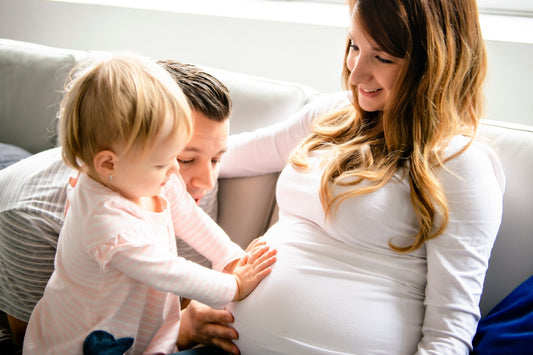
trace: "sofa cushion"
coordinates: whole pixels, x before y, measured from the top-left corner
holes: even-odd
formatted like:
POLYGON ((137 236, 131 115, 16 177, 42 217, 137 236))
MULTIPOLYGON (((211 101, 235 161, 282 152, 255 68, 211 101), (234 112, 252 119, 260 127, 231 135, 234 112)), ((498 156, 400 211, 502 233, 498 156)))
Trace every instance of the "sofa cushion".
POLYGON ((245 249, 252 240, 262 235, 269 227, 275 204, 275 192, 278 175, 278 173, 273 173, 259 176, 220 179, 218 196, 219 200, 218 223, 232 239, 235 242, 245 249))
POLYGON ((31 152, 35 153, 54 146, 56 142, 56 131, 55 122, 61 97, 64 80, 76 61, 76 51, 66 50, 0 38, 0 93, 0 142, 15 144, 31 152))
POLYGON ((8 144, 0 143, 0 170, 21 160, 31 155, 31 153, 24 149, 14 145, 8 144))

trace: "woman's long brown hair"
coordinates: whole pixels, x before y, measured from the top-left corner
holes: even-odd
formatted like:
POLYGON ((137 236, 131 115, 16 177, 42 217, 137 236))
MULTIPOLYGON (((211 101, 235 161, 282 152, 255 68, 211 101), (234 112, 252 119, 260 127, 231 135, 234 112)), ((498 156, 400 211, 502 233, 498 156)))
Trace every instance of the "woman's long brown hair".
POLYGON ((394 56, 403 58, 404 62, 388 105, 380 112, 366 112, 358 105, 357 88, 349 83, 350 69, 345 65, 351 42, 347 40, 343 76, 343 85, 353 93, 353 105, 319 118, 311 136, 299 146, 291 158, 292 166, 305 171, 310 152, 325 149, 327 157, 322 160, 324 170, 321 183, 320 198, 328 219, 345 199, 373 192, 386 185, 395 174, 402 170, 408 175, 412 205, 420 226, 412 244, 407 247, 390 246, 397 251, 406 252, 418 249, 427 240, 441 234, 448 224, 449 214, 446 198, 436 175, 437 170, 443 168, 444 162, 461 153, 465 149, 451 157, 444 157, 444 151, 452 137, 460 134, 470 136, 472 141, 476 133, 483 106, 482 84, 486 73, 486 54, 479 24, 476 0, 355 0, 353 6, 354 19, 382 50, 394 56), (332 185, 351 186, 349 190, 334 196, 331 189, 332 185), (364 180, 369 183, 360 184, 364 180))

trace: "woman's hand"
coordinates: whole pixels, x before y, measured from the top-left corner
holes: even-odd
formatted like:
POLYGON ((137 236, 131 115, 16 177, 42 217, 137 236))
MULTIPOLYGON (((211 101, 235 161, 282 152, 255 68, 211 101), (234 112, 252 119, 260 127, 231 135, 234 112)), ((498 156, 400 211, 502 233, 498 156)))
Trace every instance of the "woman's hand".
POLYGON ((243 299, 249 295, 257 286, 271 271, 271 266, 275 263, 277 251, 271 248, 262 241, 260 245, 256 245, 252 248, 248 247, 247 250, 252 249, 248 252, 239 260, 233 271, 233 274, 237 282, 237 290, 233 301, 238 301, 243 299))
POLYGON ((232 341, 238 339, 238 332, 230 325, 234 320, 232 314, 226 310, 216 310, 193 300, 181 313, 181 321, 178 341, 177 344, 180 350, 188 349, 198 344, 209 345, 213 345, 218 347, 231 354, 241 354, 238 348, 232 341))

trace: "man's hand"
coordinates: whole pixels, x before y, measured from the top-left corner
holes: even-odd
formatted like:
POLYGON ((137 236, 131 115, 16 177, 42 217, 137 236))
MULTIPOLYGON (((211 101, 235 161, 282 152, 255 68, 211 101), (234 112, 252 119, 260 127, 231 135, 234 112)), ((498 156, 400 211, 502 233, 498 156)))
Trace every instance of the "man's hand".
POLYGON ((193 300, 181 313, 181 322, 179 336, 177 345, 180 350, 188 349, 198 344, 210 345, 214 345, 231 354, 240 354, 239 348, 232 341, 238 339, 238 332, 230 325, 234 320, 232 314, 226 310, 216 310, 193 300))

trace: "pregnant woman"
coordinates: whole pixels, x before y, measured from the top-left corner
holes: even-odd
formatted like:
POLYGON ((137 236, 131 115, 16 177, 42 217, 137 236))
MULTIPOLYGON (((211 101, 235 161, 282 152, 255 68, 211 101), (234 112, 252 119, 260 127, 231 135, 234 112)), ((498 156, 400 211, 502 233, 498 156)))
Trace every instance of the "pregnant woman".
MULTIPOLYGON (((237 342, 242 354, 468 354, 480 314, 478 306, 490 254, 501 220, 504 177, 497 158, 489 148, 475 139, 482 108, 482 84, 486 70, 486 57, 475 0, 359 0, 352 4, 351 26, 348 35, 343 78, 349 92, 328 96, 302 111, 294 120, 304 122, 314 121, 313 131, 297 148, 280 177, 277 189, 279 220, 263 237, 278 251, 278 260, 270 276, 245 300, 230 307, 240 336, 237 342)), ((262 166, 283 164, 283 158, 261 152, 272 148, 262 144, 269 133, 263 132, 262 139, 250 140, 258 148, 246 150, 249 162, 260 161, 262 166)))

